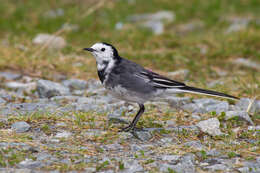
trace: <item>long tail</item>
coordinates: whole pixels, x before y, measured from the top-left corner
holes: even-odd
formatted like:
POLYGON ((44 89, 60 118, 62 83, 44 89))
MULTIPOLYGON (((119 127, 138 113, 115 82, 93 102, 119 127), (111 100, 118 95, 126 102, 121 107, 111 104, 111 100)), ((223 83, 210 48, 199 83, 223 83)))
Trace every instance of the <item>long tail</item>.
POLYGON ((233 96, 223 93, 210 90, 207 90, 193 87, 187 86, 183 87, 178 88, 184 92, 190 93, 201 94, 206 95, 219 97, 226 98, 236 100, 240 99, 237 97, 233 96))

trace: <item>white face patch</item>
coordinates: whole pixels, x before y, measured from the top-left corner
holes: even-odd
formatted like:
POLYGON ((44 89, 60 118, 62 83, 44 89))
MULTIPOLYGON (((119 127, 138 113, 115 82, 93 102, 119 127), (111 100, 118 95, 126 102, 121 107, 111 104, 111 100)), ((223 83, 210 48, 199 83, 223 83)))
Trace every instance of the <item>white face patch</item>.
POLYGON ((110 46, 103 43, 95 43, 91 48, 95 50, 92 52, 91 52, 95 58, 97 63, 97 68, 99 71, 104 70, 107 74, 113 67, 115 62, 113 48, 110 46))

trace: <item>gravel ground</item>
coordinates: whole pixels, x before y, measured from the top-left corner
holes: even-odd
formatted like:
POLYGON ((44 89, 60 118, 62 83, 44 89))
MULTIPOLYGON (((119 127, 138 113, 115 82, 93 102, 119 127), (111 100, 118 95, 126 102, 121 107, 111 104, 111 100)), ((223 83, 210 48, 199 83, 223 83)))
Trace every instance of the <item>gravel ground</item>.
POLYGON ((117 131, 131 121, 137 110, 137 106, 125 103, 110 97, 103 88, 99 81, 93 79, 88 81, 72 79, 56 82, 24 76, 8 72, 0 72, 1 83, 0 90, 0 172, 55 172, 109 172, 178 172, 182 173, 203 172, 260 172, 260 127, 259 123, 260 101, 256 100, 252 105, 250 98, 242 98, 237 102, 231 102, 209 98, 194 99, 186 97, 169 96, 163 100, 146 103, 147 110, 138 126, 145 126, 144 130, 137 133, 139 140, 130 133, 120 132, 117 131))

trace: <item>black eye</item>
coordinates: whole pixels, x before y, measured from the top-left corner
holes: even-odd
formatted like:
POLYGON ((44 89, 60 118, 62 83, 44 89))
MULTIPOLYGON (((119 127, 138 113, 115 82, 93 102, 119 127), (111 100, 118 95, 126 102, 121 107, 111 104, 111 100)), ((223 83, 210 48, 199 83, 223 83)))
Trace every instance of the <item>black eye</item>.
POLYGON ((104 52, 105 50, 105 48, 103 48, 100 50, 104 52))

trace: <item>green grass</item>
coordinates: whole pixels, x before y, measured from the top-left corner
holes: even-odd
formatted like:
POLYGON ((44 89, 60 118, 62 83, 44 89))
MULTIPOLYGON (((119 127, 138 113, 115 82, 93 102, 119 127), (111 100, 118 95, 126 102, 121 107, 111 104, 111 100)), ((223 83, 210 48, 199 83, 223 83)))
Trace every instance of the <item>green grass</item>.
POLYGON ((224 79, 226 85, 217 85, 213 89, 244 97, 252 97, 259 94, 259 71, 238 67, 229 62, 233 59, 239 57, 244 57, 260 63, 259 41, 260 37, 260 26, 255 20, 260 17, 260 2, 256 0, 250 0, 238 1, 234 0, 226 1, 222 0, 174 1, 167 0, 161 1, 152 0, 148 1, 136 1, 132 4, 122 0, 116 1, 107 1, 88 16, 88 10, 96 7, 98 2, 90 0, 84 1, 53 1, 49 0, 45 1, 17 1, 12 0, 1 2, 0 7, 2 14, 0 18, 0 35, 6 44, 0 44, 0 70, 14 70, 30 75, 53 79, 56 73, 86 79, 97 77, 95 63, 90 54, 83 52, 82 48, 91 46, 95 42, 105 41, 114 44, 119 50, 121 55, 163 74, 168 71, 174 71, 180 69, 189 69, 191 73, 186 79, 190 84, 205 88, 208 82, 221 78, 217 75, 217 71, 227 70, 228 74, 224 79), (152 13, 162 10, 173 11, 176 15, 176 21, 166 24, 164 34, 157 36, 148 31, 127 22, 127 17, 133 14, 152 13), (66 48, 56 51, 41 50, 40 46, 33 45, 31 41, 38 33, 48 33, 53 34, 60 30, 64 23, 76 24, 80 28, 76 31, 64 31, 60 35, 65 38, 68 44, 66 48), (227 34, 225 32, 229 25, 228 18, 235 17, 248 17, 252 19, 247 29, 239 32, 227 34), (186 33, 179 33, 178 29, 180 25, 200 20, 204 26, 198 30, 186 33), (45 18, 45 13, 59 8, 64 9, 64 15, 56 18, 45 18), (124 29, 117 31, 114 26, 118 22, 126 23, 124 29), (200 46, 206 47, 207 51, 204 55, 200 53, 200 46), (19 45, 25 46, 27 50, 19 50, 19 45), (74 66, 75 63, 82 63, 82 66, 74 66), (238 71, 244 72, 242 76, 238 71))
MULTIPOLYGON (((260 0, 245 0, 241 1, 233 0, 192 0, 188 1, 178 0, 150 0, 136 1, 132 4, 125 0, 107 0, 92 13, 88 15, 89 10, 94 8, 102 1, 87 0, 83 1, 63 0, 48 0, 44 1, 36 0, 8 0, 0 3, 0 71, 9 70, 23 73, 27 75, 56 80, 55 75, 60 74, 83 79, 97 78, 94 58, 90 54, 83 52, 82 48, 90 46, 96 42, 105 41, 111 43, 119 49, 120 55, 141 64, 162 74, 167 75, 167 72, 182 69, 190 69, 190 74, 184 78, 175 78, 194 86, 207 88, 208 83, 215 80, 222 80, 224 85, 216 85, 212 89, 224 92, 241 97, 254 97, 260 95, 260 71, 234 65, 230 62, 235 58, 242 57, 260 63, 260 25, 255 21, 260 19, 260 0), (161 35, 154 35, 148 30, 127 22, 127 17, 133 14, 153 13, 161 10, 166 10, 174 12, 176 16, 176 21, 165 25, 165 32, 161 35), (59 34, 67 41, 67 46, 60 50, 51 51, 32 44, 32 39, 39 33, 47 33, 54 34, 59 31, 64 23, 75 24, 80 28, 76 31, 64 31, 59 34), (225 34, 230 24, 227 19, 234 17, 248 17, 252 19, 247 29, 235 33, 225 34), (200 29, 189 32, 183 32, 178 28, 193 21, 199 21, 204 24, 200 29), (59 8, 64 9, 64 15, 56 18, 48 18, 43 15, 50 10, 54 10, 59 8), (125 24, 123 30, 116 30, 115 25, 118 21, 125 24), (200 47, 204 47, 208 50, 205 54, 201 53, 200 47), (217 74, 222 71, 226 71, 227 75, 222 77, 217 74), (22 44, 26 49, 20 49, 22 44), (79 63, 83 64, 75 66, 79 63)), ((31 125, 32 129, 39 128, 48 136, 54 135, 59 131, 65 130, 74 133, 71 137, 59 141, 67 147, 56 148, 48 147, 42 149, 59 157, 64 157, 61 151, 65 150, 71 153, 81 154, 79 156, 101 154, 105 152, 99 144, 109 144, 113 141, 118 141, 121 145, 129 145, 117 131, 120 125, 106 123, 108 117, 92 112, 88 113, 75 113, 71 115, 60 116, 53 114, 36 113, 28 116, 10 116, 7 123, 0 122, 1 131, 0 135, 1 141, 10 142, 24 142, 32 145, 34 141, 29 132, 25 134, 12 133, 4 130, 10 128, 11 124, 17 121, 25 121, 31 125), (90 129, 100 130, 105 133, 90 136, 83 136, 90 129), (54 128, 50 128, 58 122, 65 122, 67 126, 54 128), (80 149, 81 146, 89 146, 88 150, 80 149)), ((219 116, 221 123, 221 131, 228 135, 206 139, 210 146, 220 151, 225 151, 228 157, 232 158, 240 155, 244 158, 254 158, 260 151, 254 148, 260 143, 252 144, 242 141, 239 146, 232 143, 236 138, 258 140, 260 135, 255 135, 255 131, 247 131, 247 124, 236 120, 224 121, 224 114, 219 116), (232 130, 237 127, 242 128, 236 133, 232 130), (224 143, 217 143, 220 139, 224 143)), ((157 123, 173 120, 179 125, 195 125, 198 121, 180 111, 162 110, 151 105, 147 107, 147 111, 139 122, 137 126, 152 127, 165 127, 165 124, 157 123)), ((189 147, 183 147, 182 143, 186 141, 203 139, 204 134, 193 134, 186 130, 178 132, 172 132, 165 130, 154 133, 155 141, 162 136, 174 134, 178 144, 153 148, 155 152, 168 154, 170 153, 182 155, 188 152, 199 152, 189 147)), ((34 158, 33 154, 27 154, 23 151, 16 151, 11 148, 0 150, 0 167, 13 166, 26 158, 34 158)), ((73 170, 82 170, 86 167, 93 167, 99 170, 107 170, 113 163, 105 162, 98 164, 55 164, 45 169, 58 169, 62 171, 73 170)), ((256 126, 260 123, 259 113, 251 116, 256 126)), ((203 115, 203 119, 216 116, 215 111, 211 114, 203 115)), ((134 155, 139 158, 146 157, 143 151, 134 155)), ((117 163, 119 170, 124 169, 125 165, 121 162, 117 163)), ((201 151, 202 160, 208 157, 205 151, 201 151)), ((154 160, 147 160, 143 165, 149 165, 154 160)), ((71 156, 71 160, 78 159, 71 156)), ((168 172, 175 172, 170 168, 168 172)))

